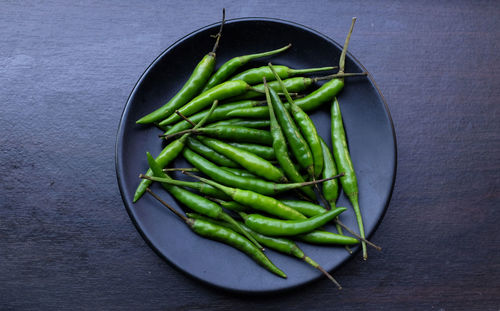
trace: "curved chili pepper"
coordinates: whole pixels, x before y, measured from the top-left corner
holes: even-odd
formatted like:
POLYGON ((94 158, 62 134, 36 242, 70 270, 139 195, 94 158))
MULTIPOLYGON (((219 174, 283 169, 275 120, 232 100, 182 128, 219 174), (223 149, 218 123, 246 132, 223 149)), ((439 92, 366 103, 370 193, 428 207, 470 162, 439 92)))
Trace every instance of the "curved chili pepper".
MULTIPOLYGON (((191 116, 193 114, 202 110, 215 100, 221 100, 242 94, 251 88, 251 86, 245 82, 240 80, 233 81, 228 81, 218 85, 200 94, 179 109, 178 110, 181 114, 187 117, 191 116)), ((159 123, 160 127, 182 120, 180 116, 174 113, 167 118, 159 123)))
MULTIPOLYGON (((285 86, 289 92, 301 92, 305 90, 314 83, 315 80, 311 78, 300 77, 296 77, 283 80, 285 86)), ((241 95, 231 98, 235 101, 240 100, 247 100, 264 95, 261 93, 264 92, 264 84, 259 84, 252 86, 252 90, 250 90, 241 95)), ((268 83, 268 87, 271 88, 277 92, 280 90, 280 84, 276 81, 272 81, 268 83)), ((239 109, 250 108, 252 107, 240 107, 235 109, 239 109)))
MULTIPOLYGON (((295 167, 294 164, 288 155, 288 150, 286 142, 283 133, 274 113, 274 110, 271 101, 270 93, 268 87, 265 88, 265 89, 269 110, 271 127, 270 131, 273 138, 273 148, 275 152, 275 155, 281 168, 282 168, 288 178, 293 182, 304 182, 305 180, 299 172, 295 167)), ((317 197, 316 196, 312 188, 313 187, 304 187, 300 189, 307 197, 313 200, 317 197)), ((268 86, 265 81, 263 85, 268 86)))
POLYGON ((256 178, 258 177, 245 169, 232 168, 224 167, 219 167, 222 169, 227 171, 228 172, 238 176, 247 177, 256 178))
POLYGON ((247 63, 252 60, 260 58, 274 55, 284 51, 291 47, 291 43, 286 46, 278 49, 270 51, 253 54, 246 55, 233 58, 226 62, 215 72, 207 83, 203 91, 208 90, 208 89, 217 85, 224 81, 239 68, 247 63))
POLYGON ((184 158, 203 173, 218 182, 225 185, 229 185, 243 189, 251 190, 266 195, 275 195, 281 192, 287 191, 325 181, 326 180, 319 180, 310 182, 281 184, 267 181, 261 179, 244 177, 235 175, 226 171, 194 152, 188 149, 184 149, 183 154, 184 158))
MULTIPOLYGON (((260 105, 264 102, 261 101, 249 100, 243 100, 241 101, 228 103, 220 106, 215 109, 207 121, 207 123, 227 119, 226 114, 235 109, 252 107, 260 105)), ((190 128, 193 126, 187 121, 184 120, 177 123, 168 129, 165 133, 166 135, 173 134, 190 128)), ((197 113, 189 117, 192 122, 197 123, 207 114, 209 110, 208 109, 197 113)))
POLYGON ((323 168, 323 156, 322 149, 316 127, 310 117, 296 104, 289 94, 284 84, 276 71, 276 67, 269 63, 268 65, 280 85, 281 89, 290 105, 290 111, 297 125, 310 148, 313 160, 313 179, 319 177, 323 168))
MULTIPOLYGON (((266 247, 291 256, 301 259, 315 268, 319 270, 341 289, 342 288, 338 282, 327 272, 317 263, 305 254, 298 246, 298 245, 291 240, 283 238, 273 237, 269 237, 261 234, 251 229, 240 223, 241 227, 245 230, 249 232, 257 241, 266 247)), ((185 214, 190 218, 204 220, 208 222, 212 222, 217 225, 229 228, 234 230, 234 226, 230 224, 218 221, 213 220, 198 214, 192 213, 185 214)))
POLYGON ((209 239, 215 240, 234 247, 248 255, 261 266, 273 273, 281 277, 286 278, 286 274, 274 265, 267 257, 264 253, 248 240, 246 238, 232 230, 204 220, 188 218, 177 211, 161 199, 148 188, 149 193, 180 218, 189 226, 191 230, 199 235, 209 239))
POLYGON ((301 241, 313 244, 326 245, 354 245, 360 243, 356 238, 326 231, 319 230, 315 230, 306 234, 298 235, 297 238, 301 241))
MULTIPOLYGON (((275 80, 275 77, 270 68, 266 66, 256 68, 252 68, 242 72, 232 77, 229 81, 241 80, 246 82, 251 85, 258 83, 261 83, 263 78, 266 78, 266 80, 271 81, 275 80)), ((284 79, 298 75, 308 73, 312 73, 322 71, 326 71, 335 69, 335 67, 326 67, 303 69, 292 69, 288 67, 284 66, 275 66, 275 69, 280 78, 284 79)))
POLYGON ((221 125, 214 127, 207 127, 187 130, 179 132, 169 135, 162 135, 167 139, 175 136, 179 136, 187 133, 198 134, 224 139, 242 142, 259 143, 257 144, 272 145, 272 138, 269 131, 258 129, 247 128, 239 126, 233 125, 221 125))
POLYGON ((195 152, 202 154, 208 159, 217 164, 223 166, 236 168, 241 166, 239 164, 230 159, 204 144, 197 139, 190 137, 186 141, 186 146, 195 152))
MULTIPOLYGON (((361 213, 358 201, 358 188, 356 176, 348 150, 342 118, 337 99, 335 97, 331 110, 332 136, 333 155, 339 170, 346 174, 339 180, 345 193, 349 199, 353 207, 356 217, 361 238, 365 238, 364 227, 361 213)), ((363 240, 362 243, 363 258, 367 260, 367 253, 366 244, 363 240)))
POLYGON ((268 161, 254 154, 239 148, 233 146, 213 138, 204 137, 200 137, 201 142, 221 154, 230 159, 254 174, 269 180, 277 182, 287 182, 286 178, 281 171, 268 161))
POLYGON ((197 95, 198 93, 204 86, 209 79, 215 67, 216 50, 218 46, 225 20, 225 10, 223 10, 223 17, 219 32, 216 36, 216 41, 214 45, 213 50, 203 57, 196 67, 188 80, 177 94, 161 107, 136 121, 139 124, 147 124, 164 119, 173 113, 178 108, 184 105, 197 95))
POLYGON ((273 148, 272 147, 255 144, 247 143, 231 142, 227 143, 235 147, 245 150, 261 157, 267 160, 275 160, 275 153, 273 148))
POLYGON ((239 213, 244 220, 245 225, 255 231, 268 236, 294 236, 313 231, 313 230, 322 226, 327 223, 346 210, 346 208, 336 208, 327 212, 307 219, 293 220, 282 220, 268 217, 258 214, 250 214, 248 215, 242 212, 239 213))
MULTIPOLYGON (((214 202, 180 187, 172 185, 166 182, 161 182, 161 185, 179 201, 194 211, 212 218, 223 220, 234 224, 238 227, 238 224, 229 214, 225 213, 219 205, 214 202)), ((148 151, 147 155, 148 163, 149 164, 154 176, 170 180, 169 176, 162 171, 162 169, 148 151)), ((245 236, 258 247, 262 249, 262 246, 249 234, 240 227, 238 232, 242 233, 245 236)))
POLYGON ((269 88, 269 92, 273 108, 275 112, 276 118, 281 128, 288 143, 292 153, 300 166, 308 172, 310 176, 314 176, 314 170, 312 153, 307 143, 299 131, 288 111, 275 91, 269 88))
MULTIPOLYGON (((322 177, 326 178, 337 175, 338 173, 337 167, 335 163, 332 155, 327 145, 321 137, 320 139, 324 161, 324 169, 322 173, 322 177)), ((339 186, 337 180, 329 180, 331 181, 324 182, 322 186, 322 192, 324 197, 328 202, 331 207, 336 207, 336 202, 338 198, 339 192, 339 186)))
MULTIPOLYGON (((190 134, 185 134, 180 138, 172 142, 163 149, 157 157, 156 160, 162 168, 166 166, 178 156, 178 155, 183 149, 185 145, 186 141, 190 134)), ((133 202, 135 203, 145 192, 147 188, 151 185, 152 181, 143 179, 139 184, 134 195, 133 202)), ((216 108, 218 104, 218 101, 214 101, 213 105, 209 111, 195 127, 195 129, 204 125, 210 116, 216 108)), ((146 176, 153 176, 153 173, 151 169, 147 169, 146 176)))

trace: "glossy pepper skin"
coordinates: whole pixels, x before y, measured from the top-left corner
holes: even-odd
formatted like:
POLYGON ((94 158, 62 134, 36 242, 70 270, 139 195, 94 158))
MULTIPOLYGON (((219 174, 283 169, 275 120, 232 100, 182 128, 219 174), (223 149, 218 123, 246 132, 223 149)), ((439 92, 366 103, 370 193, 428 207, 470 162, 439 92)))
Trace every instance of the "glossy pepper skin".
POLYGON ((281 48, 270 51, 252 54, 235 57, 224 63, 211 77, 204 88, 203 91, 207 90, 223 82, 241 67, 250 61, 260 58, 265 57, 271 56, 282 52, 286 50, 292 46, 289 44, 281 48))
MULTIPOLYGON (((337 167, 335 163, 332 155, 327 144, 326 144, 322 138, 320 140, 323 154, 324 164, 324 169, 322 173, 322 177, 326 178, 337 175, 338 173, 337 167)), ((336 202, 338 198, 339 192, 339 188, 338 179, 333 179, 335 180, 330 180, 322 184, 322 190, 324 198, 328 201, 331 207, 336 207, 336 202)))
POLYGON ((252 173, 256 175, 275 182, 287 182, 286 178, 281 171, 268 161, 256 155, 228 144, 219 140, 212 138, 203 137, 199 139, 203 142, 202 143, 235 162, 252 173))
MULTIPOLYGON (((216 108, 208 119, 206 124, 213 122, 226 119, 228 113, 235 109, 241 108, 245 108, 257 106, 262 104, 262 101, 250 100, 243 100, 241 101, 233 102, 222 105, 216 108)), ((167 130, 164 134, 173 134, 191 128, 192 126, 188 121, 182 120, 177 123, 167 130)), ((189 118, 192 122, 197 123, 199 122, 208 114, 209 110, 207 109, 190 116, 189 118)))
MULTIPOLYGON (((300 77, 296 77, 283 80, 286 87, 289 92, 301 92, 305 90, 314 83, 314 80, 310 78, 300 77)), ((241 95, 232 98, 233 101, 240 100, 247 100, 262 96, 264 91, 264 84, 259 84, 252 86, 253 89, 248 91, 241 95)), ((276 81, 267 82, 269 87, 277 92, 280 90, 280 84, 276 81)), ((234 110, 244 109, 252 107, 242 107, 234 110)), ((232 113, 227 115, 237 117, 232 113)), ((261 118, 267 114, 262 114, 260 118, 261 118)), ((245 117, 251 117, 250 115, 245 117)))
POLYGON ((296 104, 289 94, 284 84, 276 71, 275 67, 270 62, 268 65, 280 85, 281 89, 285 96, 290 106, 290 111, 296 123, 308 145, 311 151, 313 159, 313 179, 319 177, 323 168, 323 154, 316 127, 310 117, 296 104))
MULTIPOLYGON (((294 182, 303 182, 305 181, 300 172, 296 169, 294 164, 288 155, 288 150, 285 138, 276 118, 272 104, 269 90, 267 87, 265 88, 267 103, 268 101, 270 123, 271 125, 270 131, 273 138, 273 148, 275 152, 275 156, 280 166, 283 170, 288 179, 294 182)), ((304 187, 300 189, 306 196, 315 201, 316 196, 311 186, 307 187, 304 187)))
POLYGON ((207 126, 208 127, 213 127, 223 125, 235 125, 243 127, 252 128, 269 128, 270 122, 269 124, 269 120, 260 120, 242 119, 236 118, 234 119, 222 120, 215 123, 213 123, 207 126))
MULTIPOLYGON (((246 82, 251 85, 261 83, 263 78, 266 78, 267 81, 272 81, 276 79, 270 68, 266 66, 255 68, 251 68, 234 76, 229 80, 241 80, 246 82)), ((284 79, 301 74, 308 73, 312 73, 321 71, 325 71, 334 69, 334 67, 324 67, 316 68, 300 69, 296 70, 285 66, 275 66, 275 69, 280 78, 284 79)))
MULTIPOLYGON (((231 216, 223 211, 221 207, 216 203, 196 194, 177 186, 170 184, 166 182, 162 182, 161 185, 179 201, 194 211, 212 218, 223 220, 234 224, 238 227, 239 226, 231 216)), ((168 180, 170 179, 168 175, 164 173, 162 169, 149 152, 147 153, 148 163, 149 164, 154 176, 168 180)), ((240 227, 239 232, 246 236, 250 241, 260 248, 263 247, 249 234, 240 227)))
MULTIPOLYGON (((345 172, 344 176, 340 178, 340 182, 345 193, 349 199, 353 207, 356 217, 361 237, 365 238, 364 228, 362 216, 359 206, 358 199, 358 189, 357 180, 350 155, 348 149, 341 113, 337 99, 334 99, 331 109, 331 123, 332 139, 333 155, 339 171, 345 172)), ((367 257, 366 243, 362 242, 363 256, 365 260, 367 257)))
POLYGON ((345 208, 336 208, 327 212, 307 219, 299 220, 280 220, 256 214, 245 215, 244 213, 240 212, 245 221, 244 222, 246 226, 255 231, 268 236, 293 236, 313 231, 313 230, 322 226, 333 219, 347 209, 345 208))
MULTIPOLYGON (((319 88, 306 96, 295 100, 295 102, 300 108, 306 112, 315 110, 324 103, 333 99, 344 87, 344 81, 341 79, 332 79, 324 84, 319 88)), ((248 117, 262 119, 269 115, 269 111, 267 106, 261 106, 257 107, 239 108, 230 112, 227 116, 232 117, 248 117)), ((288 87, 287 88, 288 92, 293 92, 288 87)), ((284 105, 289 109, 289 104, 284 105)))
POLYGON ((218 165, 233 168, 237 168, 241 166, 232 160, 214 150, 193 137, 189 137, 187 140, 186 146, 195 152, 202 154, 208 159, 218 165))
MULTIPOLYGON (((242 94, 243 93, 251 88, 246 82, 239 80, 234 81, 228 81, 218 85, 200 94, 177 110, 186 117, 192 116, 191 115, 202 110, 209 105, 215 100, 221 100, 242 94)), ((160 127, 174 123, 183 120, 180 116, 174 113, 167 118, 159 123, 160 127)))
POLYGON ((211 53, 206 54, 196 67, 188 80, 177 94, 169 100, 166 104, 154 111, 136 121, 139 124, 147 124, 159 121, 171 115, 177 109, 181 107, 187 103, 198 94, 210 77, 215 67, 215 53, 209 52, 211 53))
POLYGON ((262 266, 271 272, 283 278, 287 277, 285 273, 277 267, 265 256, 263 252, 241 235, 230 229, 199 219, 188 219, 187 223, 193 231, 201 236, 227 244, 243 252, 249 256, 260 265, 262 266))
POLYGON ((312 176, 314 175, 313 159, 311 151, 307 143, 301 134, 290 114, 275 91, 269 89, 270 96, 272 104, 276 117, 292 152, 299 165, 304 169, 312 176))
MULTIPOLYGON (((185 145, 186 141, 190 134, 185 134, 178 139, 172 142, 163 149, 157 157, 156 160, 159 166, 162 168, 166 166, 178 156, 183 149, 185 145)), ((133 202, 135 203, 145 193, 146 189, 150 186, 152 182, 151 180, 143 179, 139 184, 134 195, 133 202)), ((215 101, 208 112, 200 121, 193 129, 203 126, 208 119, 216 108, 219 102, 215 101)), ((153 176, 153 173, 151 169, 148 169, 146 176, 153 176)))
POLYGON ((273 148, 272 147, 255 144, 247 143, 231 142, 227 143, 233 146, 247 151, 257 155, 267 160, 272 161, 270 160, 275 160, 275 153, 273 148))
POLYGON ((272 138, 269 132, 265 130, 248 128, 234 125, 219 125, 219 126, 194 129, 182 131, 173 135, 178 135, 186 133, 190 133, 195 134, 204 135, 221 139, 236 141, 241 142, 258 143, 256 144, 271 145, 272 143, 272 138))
POLYGON ((184 149, 183 154, 184 158, 200 171, 214 180, 222 184, 249 190, 266 195, 275 195, 281 192, 288 191, 313 184, 308 182, 304 183, 286 183, 288 184, 275 183, 260 179, 238 176, 220 168, 200 155, 188 149, 184 149))

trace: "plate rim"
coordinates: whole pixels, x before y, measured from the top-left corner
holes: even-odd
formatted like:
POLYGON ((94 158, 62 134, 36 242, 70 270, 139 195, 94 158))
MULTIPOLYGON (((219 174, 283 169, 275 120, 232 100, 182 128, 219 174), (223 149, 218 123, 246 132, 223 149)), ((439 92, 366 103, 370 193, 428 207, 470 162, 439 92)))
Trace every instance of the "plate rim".
MULTIPOLYGON (((124 121, 124 117, 130 109, 131 105, 131 100, 135 95, 143 81, 155 65, 168 53, 180 43, 198 33, 206 30, 215 26, 220 25, 220 22, 215 22, 201 27, 179 38, 171 44, 156 57, 147 67, 134 85, 127 99, 121 114, 116 134, 115 151, 115 169, 118 186, 123 203, 130 218, 136 229, 149 247, 161 258, 166 261, 173 267, 187 276, 210 286, 231 292, 253 294, 264 294, 282 292, 287 291, 304 286, 321 278, 322 274, 302 283, 283 288, 271 290, 241 290, 212 283, 186 271, 167 258, 151 241, 138 223, 134 212, 129 204, 124 192, 124 181, 120 173, 123 169, 123 164, 119 159, 119 149, 123 142, 123 133, 125 128, 124 121)), ((369 235, 365 236, 368 238, 375 233, 386 213, 391 201, 394 190, 397 173, 398 152, 397 151, 397 138, 393 120, 387 103, 380 89, 376 83, 372 75, 361 62, 347 50, 347 55, 361 68, 367 73, 367 78, 376 91, 379 100, 383 103, 385 112, 390 123, 394 147, 394 162, 391 186, 386 203, 380 216, 369 235)), ((302 24, 284 19, 265 17, 242 17, 225 20, 225 23, 252 22, 270 22, 288 25, 294 27, 310 32, 324 39, 334 45, 341 50, 342 46, 333 39, 318 31, 302 24)), ((331 271, 335 271, 339 269, 348 261, 355 257, 361 248, 359 246, 352 254, 344 259, 331 271)))

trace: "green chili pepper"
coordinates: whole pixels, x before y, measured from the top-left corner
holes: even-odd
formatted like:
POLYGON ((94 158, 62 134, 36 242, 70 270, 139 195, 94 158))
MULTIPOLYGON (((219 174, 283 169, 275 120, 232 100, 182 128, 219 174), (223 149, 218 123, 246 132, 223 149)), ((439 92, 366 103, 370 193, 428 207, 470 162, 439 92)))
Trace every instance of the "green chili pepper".
POLYGON ((314 176, 314 170, 312 153, 307 143, 302 136, 299 131, 288 111, 275 91, 271 89, 269 89, 270 98, 272 103, 273 109, 275 112, 276 118, 282 130, 292 152, 299 165, 308 172, 310 176, 314 176))
POLYGON ((289 94, 284 84, 276 71, 276 68, 270 62, 268 65, 280 85, 281 89, 290 105, 290 110, 292 115, 308 145, 312 153, 313 161, 313 170, 314 174, 312 176, 314 179, 320 176, 321 172, 323 169, 323 157, 322 150, 317 131, 316 127, 311 119, 300 107, 296 105, 294 101, 289 94))
POLYGON ((187 139, 186 146, 196 152, 202 154, 207 158, 213 162, 219 165, 229 167, 240 167, 240 165, 232 160, 214 150, 201 142, 197 139, 190 137, 187 139))
MULTIPOLYGON (((349 199, 353 207, 358 224, 360 235, 363 239, 365 236, 363 222, 358 200, 358 189, 356 176, 348 150, 342 118, 337 99, 335 97, 331 110, 332 136, 333 155, 339 170, 346 174, 339 180, 345 193, 349 199)), ((362 241, 363 257, 366 261, 367 257, 366 243, 362 241)))
MULTIPOLYGON (((203 109, 216 99, 221 100, 235 96, 239 95, 252 88, 250 85, 243 81, 236 80, 234 81, 228 81, 218 85, 202 93, 177 110, 184 116, 188 117, 197 112, 203 109)), ((166 119, 159 123, 160 126, 164 126, 182 120, 180 116, 174 113, 172 114, 166 119)))
POLYGON ((313 244, 326 245, 354 245, 360 243, 357 239, 352 237, 321 230, 316 230, 306 234, 300 235, 296 237, 301 241, 313 244))
POLYGON ((247 143, 229 142, 227 143, 235 147, 245 150, 261 157, 267 160, 275 160, 275 155, 274 150, 272 147, 255 144, 247 143))
POLYGON ((147 189, 152 196, 153 196, 171 211, 184 221, 189 226, 191 230, 199 235, 209 239, 215 240, 234 247, 248 255, 261 266, 275 274, 286 279, 286 274, 278 268, 266 257, 264 253, 248 240, 246 238, 230 229, 215 224, 204 220, 188 218, 177 211, 161 199, 148 188, 147 189))
POLYGON ((310 202, 298 200, 285 199, 281 199, 280 201, 290 207, 294 209, 308 217, 312 217, 326 212, 326 210, 321 206, 310 202))
POLYGON ((244 169, 232 168, 224 167, 220 167, 220 168, 229 172, 233 174, 238 176, 247 177, 256 178, 257 176, 249 172, 248 170, 244 169))
POLYGON ((252 153, 212 138, 203 137, 199 139, 204 144, 237 163, 252 173, 256 175, 272 181, 281 182, 286 182, 286 178, 281 171, 268 161, 252 153))
POLYGON ((202 194, 215 198, 220 199, 227 200, 231 198, 220 190, 209 185, 201 182, 196 182, 180 180, 173 179, 169 177, 168 178, 164 178, 152 176, 146 176, 141 174, 140 177, 147 180, 159 182, 168 182, 173 185, 180 187, 185 187, 190 188, 196 190, 202 194))
POLYGON ((245 127, 250 128, 268 128, 270 124, 268 120, 257 120, 241 119, 237 118, 235 119, 223 120, 209 125, 206 127, 213 127, 221 125, 233 125, 245 127))
POLYGON ((248 215, 241 212, 239 213, 244 220, 245 225, 255 231, 268 236, 293 236, 313 231, 313 230, 322 226, 327 223, 346 210, 346 208, 336 208, 327 212, 307 219, 293 220, 284 220, 276 219, 257 214, 252 214, 248 215))
MULTIPOLYGON (((243 100, 241 101, 228 103, 220 106, 215 109, 207 121, 207 123, 222 120, 227 118, 226 114, 235 109, 248 107, 252 107, 260 105, 264 102, 260 101, 248 100, 243 100)), ((168 129, 165 133, 166 135, 173 134, 190 128, 193 126, 187 121, 184 120, 177 123, 168 129)), ((197 123, 202 120, 209 110, 208 109, 197 113, 189 117, 192 122, 197 123)))
MULTIPOLYGON (((324 169, 322 173, 322 178, 327 178, 331 176, 334 176, 338 174, 337 168, 332 155, 327 145, 321 137, 320 139, 324 161, 324 169)), ((323 194, 324 197, 328 202, 331 207, 336 207, 336 202, 338 198, 339 192, 339 186, 337 180, 329 180, 331 181, 324 182, 322 186, 323 194)))
MULTIPOLYGON (((187 139, 190 134, 185 134, 180 138, 174 141, 165 147, 160 153, 157 157, 156 160, 162 168, 166 166, 177 157, 184 147, 187 139)), ((135 203, 144 193, 149 185, 151 185, 152 181, 143 179, 138 186, 134 195, 133 202, 135 203)), ((198 124, 194 127, 195 129, 204 125, 205 123, 216 108, 219 101, 214 101, 213 105, 209 111, 198 124)), ((153 176, 153 172, 149 168, 145 176, 153 176)))
POLYGON ((270 145, 272 144, 272 138, 269 131, 257 129, 247 128, 239 126, 233 125, 222 125, 214 127, 207 127, 187 130, 178 132, 174 134, 168 135, 161 135, 167 139, 178 136, 188 133, 199 134, 218 138, 222 139, 233 140, 240 142, 246 142, 270 145))
MULTIPOLYGON (((268 88, 266 86, 265 91, 269 109, 271 126, 271 134, 273 138, 273 148, 277 159, 279 164, 285 173, 288 178, 293 182, 304 182, 305 180, 299 172, 295 167, 294 164, 288 155, 287 145, 280 126, 277 121, 271 101, 270 93, 268 88)), ((316 198, 315 194, 312 187, 304 187, 299 189, 308 197, 313 200, 316 198)), ((267 86, 266 81, 263 85, 267 86)))
MULTIPOLYGON (((263 78, 266 78, 266 80, 271 81, 275 80, 275 77, 271 71, 266 65, 261 67, 249 69, 234 76, 230 80, 232 81, 241 80, 246 82, 251 85, 258 83, 261 83, 263 78)), ((275 66, 275 69, 280 77, 284 79, 301 74, 308 73, 312 73, 322 71, 332 70, 336 67, 325 67, 305 69, 301 69, 297 70, 289 68, 285 66, 275 66)))
MULTIPOLYGON (((240 223, 241 227, 245 230, 249 232, 257 241, 266 247, 288 255, 293 256, 302 260, 319 270, 341 289, 342 288, 338 282, 327 272, 317 263, 309 257, 292 241, 284 238, 270 237, 261 234, 251 229, 240 223)), ((187 213, 188 218, 197 219, 203 220, 208 222, 212 222, 217 225, 229 228, 234 230, 234 226, 231 224, 213 220, 198 214, 192 213, 187 213)))
POLYGON ((203 91, 207 90, 219 84, 224 81, 239 68, 247 63, 252 60, 260 58, 274 55, 284 51, 291 47, 291 43, 286 46, 275 50, 253 54, 236 57, 231 59, 223 64, 212 76, 205 87, 203 91))
MULTIPOLYGON (((219 219, 238 225, 232 217, 223 211, 221 207, 216 203, 182 188, 165 182, 161 182, 161 185, 179 201, 194 211, 215 219, 219 219)), ((169 176, 162 171, 162 168, 148 152, 147 154, 148 164, 149 164, 154 176, 169 180, 169 176)), ((246 236, 250 241, 260 248, 262 247, 254 238, 240 227, 239 232, 246 236)))
MULTIPOLYGON (((177 109, 185 104, 195 97, 204 86, 210 77, 214 69, 215 65, 216 52, 222 32, 223 27, 225 20, 225 10, 223 10, 223 17, 219 32, 216 36, 216 41, 212 51, 203 57, 196 67, 188 80, 177 94, 171 99, 164 106, 143 117, 135 122, 139 124, 147 124, 164 119, 173 113, 177 109)), ((214 100, 211 100, 210 104, 214 100)))
POLYGON ((216 202, 221 206, 229 210, 237 212, 246 212, 251 210, 251 208, 240 204, 234 201, 225 201, 222 199, 211 197, 210 198, 210 199, 216 202))
MULTIPOLYGON (((314 83, 314 79, 301 77, 292 78, 283 80, 286 87, 289 92, 302 92, 314 83)), ((264 84, 259 84, 252 86, 252 90, 250 90, 241 95, 232 98, 233 101, 240 100, 246 100, 261 96, 264 91, 264 84)), ((271 88, 277 92, 280 90, 280 84, 276 81, 272 81, 268 83, 268 87, 271 88)), ((238 107, 233 110, 237 110, 252 107, 238 107)), ((235 114, 230 116, 236 116, 235 114)), ((251 117, 250 115, 246 117, 251 117)), ((263 116, 265 117, 265 113, 263 116)))
POLYGON ((218 182, 225 185, 229 185, 243 189, 251 190, 266 195, 275 195, 281 192, 287 191, 325 181, 326 180, 319 180, 310 182, 281 184, 267 181, 261 179, 238 176, 226 171, 194 152, 188 149, 184 149, 183 154, 184 158, 203 173, 218 182))

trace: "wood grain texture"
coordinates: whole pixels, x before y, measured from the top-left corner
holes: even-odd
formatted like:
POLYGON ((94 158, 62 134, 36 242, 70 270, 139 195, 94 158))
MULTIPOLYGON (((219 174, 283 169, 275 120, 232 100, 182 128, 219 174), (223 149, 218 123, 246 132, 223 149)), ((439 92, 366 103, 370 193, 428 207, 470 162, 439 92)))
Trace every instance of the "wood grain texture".
POLYGON ((314 5, 296 1, 215 1, 205 7, 202 2, 142 1, 77 2, 3 1, 0 5, 0 164, 3 173, 0 183, 0 309, 69 309, 228 310, 233 309, 338 310, 498 310, 500 306, 500 241, 497 224, 500 219, 500 103, 499 3, 494 1, 453 1, 406 3, 379 1, 375 3, 317 1, 314 5), (385 248, 381 254, 371 250, 368 262, 362 262, 360 254, 334 273, 345 289, 339 292, 325 279, 304 288, 271 296, 241 296, 217 290, 200 284, 174 269, 158 257, 144 242, 132 224, 123 206, 117 186, 114 165, 115 136, 121 112, 131 89, 148 64, 169 45, 187 33, 219 20, 221 6, 225 6, 229 18, 252 16, 276 17, 304 24, 342 43, 352 15, 359 18, 349 49, 373 75, 386 99, 394 120, 398 141, 398 174, 390 207, 372 240, 385 248))

